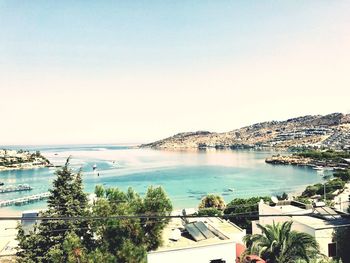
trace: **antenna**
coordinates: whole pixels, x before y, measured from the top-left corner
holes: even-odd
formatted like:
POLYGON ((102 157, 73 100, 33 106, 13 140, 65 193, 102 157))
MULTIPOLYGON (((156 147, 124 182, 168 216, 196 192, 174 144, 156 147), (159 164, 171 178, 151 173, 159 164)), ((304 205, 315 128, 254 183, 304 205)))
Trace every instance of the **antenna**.
POLYGON ((272 196, 271 199, 271 200, 274 204, 278 204, 279 201, 277 197, 276 196, 272 196))

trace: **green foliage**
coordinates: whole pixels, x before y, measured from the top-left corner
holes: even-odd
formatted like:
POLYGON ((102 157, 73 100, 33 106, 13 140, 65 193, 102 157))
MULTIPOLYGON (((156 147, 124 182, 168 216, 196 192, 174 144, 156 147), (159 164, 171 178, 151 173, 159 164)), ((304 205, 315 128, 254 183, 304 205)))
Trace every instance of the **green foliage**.
POLYGON ((345 262, 350 262, 350 253, 349 255, 350 247, 350 227, 344 227, 342 228, 337 228, 334 233, 334 238, 337 243, 337 254, 342 261, 345 262))
POLYGON ((197 213, 197 215, 202 216, 221 216, 223 215, 223 211, 212 207, 213 208, 206 208, 200 209, 197 213))
POLYGON ((215 208, 219 210, 224 210, 226 206, 224 199, 223 200, 222 196, 211 194, 209 194, 202 199, 200 204, 199 205, 199 209, 210 208, 215 208))
POLYGON ((311 158, 317 160, 329 160, 338 162, 342 160, 342 158, 350 158, 350 152, 344 151, 337 151, 329 150, 325 151, 313 150, 306 150, 301 152, 295 153, 295 155, 306 158, 311 158))
POLYGON ((253 197, 245 199, 241 198, 236 198, 229 203, 224 211, 224 215, 237 214, 241 214, 252 213, 257 216, 251 216, 248 218, 245 216, 241 216, 237 215, 233 218, 229 218, 231 221, 240 227, 247 230, 247 233, 251 233, 252 230, 251 221, 259 219, 258 218, 258 204, 262 199, 264 202, 268 202, 271 200, 270 197, 253 197))
POLYGON ((130 187, 125 193, 117 188, 110 188, 106 189, 98 185, 95 190, 97 198, 93 205, 89 207, 87 201, 87 197, 83 190, 81 172, 75 173, 69 168, 69 159, 64 167, 56 171, 56 175, 48 202, 48 210, 40 215, 50 217, 85 217, 85 220, 43 220, 30 234, 25 234, 23 229, 19 226, 17 239, 19 243, 19 249, 17 255, 18 262, 34 263, 79 262, 84 263, 103 262, 110 263, 114 262, 137 263, 145 262, 147 251, 157 249, 162 242, 161 233, 169 219, 154 219, 155 215, 165 216, 171 214, 172 206, 169 198, 161 187, 150 187, 143 199, 130 187), (112 216, 139 215, 140 213, 146 217, 117 219, 112 216), (101 220, 91 220, 91 215, 107 219, 101 220))
POLYGON ((277 195, 277 199, 280 200, 287 200, 288 198, 288 194, 284 192, 280 195, 277 195))
POLYGON ((308 261, 312 258, 315 258, 318 253, 318 245, 315 239, 311 235, 304 233, 293 231, 291 229, 292 221, 281 223, 263 226, 258 224, 258 228, 261 230, 262 234, 248 235, 243 238, 247 248, 247 253, 258 255, 268 262, 271 263, 278 263, 295 262, 300 259, 308 261))
POLYGON ((350 180, 350 169, 346 169, 348 170, 339 170, 335 171, 333 175, 334 177, 339 179, 345 182, 349 182, 350 180))
POLYGON ((99 185, 95 186, 95 193, 97 197, 103 197, 103 196, 105 192, 105 191, 104 187, 102 185, 99 185))
POLYGON ((163 216, 170 215, 172 208, 171 202, 164 191, 161 187, 150 187, 147 192, 144 198, 141 198, 135 191, 130 188, 125 193, 116 188, 110 188, 101 190, 100 186, 97 192, 104 193, 104 195, 100 196, 93 206, 94 215, 102 217, 122 215, 130 215, 141 214, 146 216, 144 218, 120 219, 108 219, 94 222, 94 229, 99 237, 98 241, 99 247, 103 247, 106 254, 114 255, 118 262, 143 262, 147 251, 157 249, 162 242, 161 237, 162 231, 170 219, 155 219, 151 216, 158 215, 163 216))
MULTIPOLYGON (((327 200, 328 198, 332 198, 331 194, 336 190, 341 189, 343 189, 345 185, 345 182, 338 178, 337 178, 327 181, 326 184, 326 194, 328 194, 327 200)), ((302 197, 310 197, 314 195, 323 195, 324 193, 324 185, 320 183, 318 183, 307 187, 302 194, 302 197)))
MULTIPOLYGON (((68 235, 74 234, 81 238, 84 246, 90 248, 93 246, 92 234, 89 230, 89 225, 87 221, 59 220, 43 220, 34 230, 26 236, 20 226, 17 238, 21 249, 18 253, 18 262, 58 262, 67 261, 69 256, 63 249, 63 245, 68 235)), ((87 197, 83 190, 81 172, 75 173, 69 168, 69 158, 65 165, 55 173, 57 177, 53 182, 53 187, 50 191, 51 194, 48 200, 48 210, 40 214, 41 216, 54 217, 76 217, 89 215, 87 197)))
POLYGON ((294 200, 305 204, 312 204, 311 200, 309 198, 301 196, 298 196, 294 198, 294 200))

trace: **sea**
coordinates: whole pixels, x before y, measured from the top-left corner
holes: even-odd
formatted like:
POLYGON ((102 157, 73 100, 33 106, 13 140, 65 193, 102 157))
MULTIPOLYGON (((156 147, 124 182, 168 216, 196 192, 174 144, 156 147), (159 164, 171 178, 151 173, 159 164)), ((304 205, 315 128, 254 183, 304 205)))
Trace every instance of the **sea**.
MULTIPOLYGON (((255 196, 268 196, 277 195, 285 192, 291 194, 302 191, 306 186, 322 181, 322 177, 314 170, 306 167, 275 165, 265 163, 265 158, 281 152, 261 150, 187 150, 179 151, 144 149, 140 149, 131 145, 58 145, 53 146, 18 146, 5 148, 22 149, 33 151, 38 150, 55 165, 63 165, 69 156, 72 169, 77 170, 82 169, 84 188, 87 193, 93 193, 96 185, 102 185, 106 187, 115 187, 124 190, 132 186, 142 197, 150 186, 162 186, 170 198, 175 209, 197 207, 202 197, 211 193, 222 195, 227 203, 235 198, 243 198, 255 196)), ((7 200, 45 192, 52 187, 52 182, 55 178, 55 168, 36 168, 38 169, 4 171, 0 171, 0 181, 7 185, 27 184, 33 188, 29 191, 5 193, 0 193, 0 200, 7 200)), ((46 200, 21 206, 5 207, 9 209, 19 211, 46 208, 46 200)))

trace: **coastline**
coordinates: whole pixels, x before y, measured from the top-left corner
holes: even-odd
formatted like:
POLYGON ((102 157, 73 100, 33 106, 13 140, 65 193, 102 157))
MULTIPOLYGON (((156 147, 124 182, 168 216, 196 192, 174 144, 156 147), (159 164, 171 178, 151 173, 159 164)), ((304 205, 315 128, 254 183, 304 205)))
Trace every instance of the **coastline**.
POLYGON ((1 166, 0 168, 0 172, 4 171, 21 170, 29 170, 39 168, 46 168, 55 167, 51 165, 25 165, 27 166, 13 167, 7 167, 1 166))

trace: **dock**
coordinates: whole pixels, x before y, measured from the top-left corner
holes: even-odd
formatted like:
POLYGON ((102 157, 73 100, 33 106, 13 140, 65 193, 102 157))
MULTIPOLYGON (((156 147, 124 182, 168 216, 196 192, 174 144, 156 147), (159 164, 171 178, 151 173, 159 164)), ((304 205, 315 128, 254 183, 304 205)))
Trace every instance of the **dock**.
POLYGON ((33 189, 28 185, 26 184, 21 184, 16 186, 12 185, 4 187, 0 187, 0 193, 19 192, 17 191, 28 191, 33 189))
POLYGON ((8 200, 1 200, 0 203, 0 207, 13 206, 11 205, 19 206, 24 205, 38 201, 40 201, 46 199, 51 195, 50 192, 43 192, 45 193, 41 193, 29 196, 19 198, 8 200))

